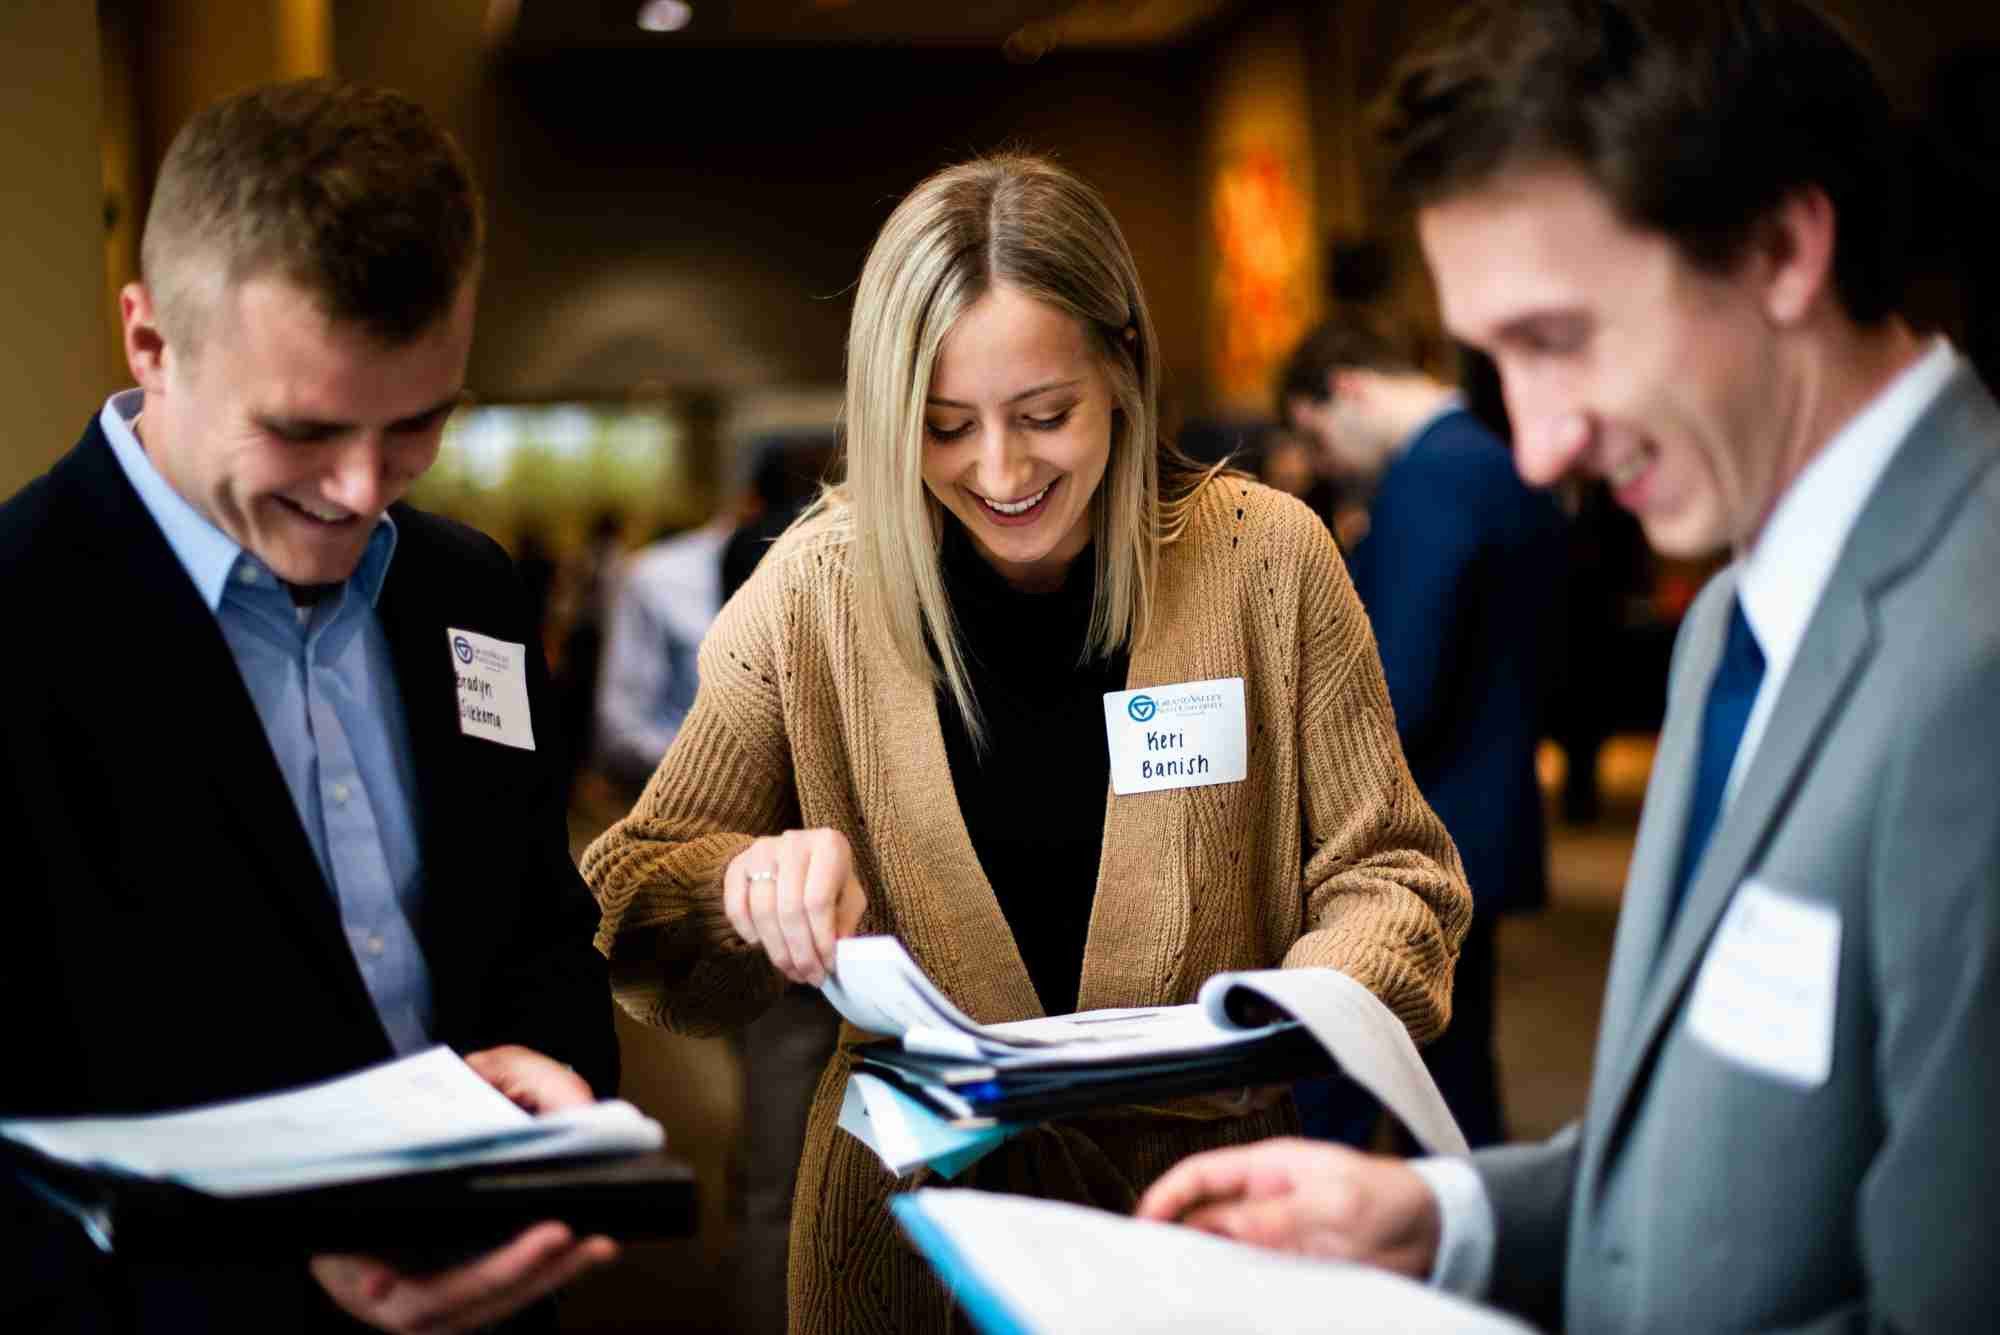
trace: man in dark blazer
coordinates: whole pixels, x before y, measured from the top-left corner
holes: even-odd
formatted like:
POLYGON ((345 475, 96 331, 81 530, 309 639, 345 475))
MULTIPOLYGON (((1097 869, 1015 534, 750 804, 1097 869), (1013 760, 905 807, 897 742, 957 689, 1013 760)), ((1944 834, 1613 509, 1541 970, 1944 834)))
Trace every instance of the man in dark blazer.
MULTIPOLYGON (((121 295, 127 354, 140 388, 112 397, 72 451, 0 509, 0 605, 11 632, 0 669, 0 831, 9 940, 0 993, 12 1040, 0 1111, 12 1115, 140 1113, 256 1094, 319 1080, 441 1042, 531 1111, 612 1093, 618 1073, 594 908, 568 857, 536 631, 505 553, 483 536, 398 501, 435 457, 444 420, 462 393, 480 250, 479 202, 459 151, 414 103, 390 93, 318 82, 258 89, 197 115, 167 154, 146 226, 142 278, 121 295)), ((336 1329, 355 1317, 389 1329, 462 1329, 505 1317, 612 1254, 612 1244, 542 1224, 494 1252, 429 1276, 359 1257, 320 1257, 291 1266, 148 1265, 97 1255, 74 1222, 10 1185, 0 1324, 9 1330, 336 1329)))
POLYGON ((1347 553, 1348 569, 1374 630, 1404 755, 1417 783, 1458 847, 1473 894, 1474 915, 1455 968, 1450 1027, 1423 1051, 1426 1063, 1471 1146, 1482 1147, 1505 1138, 1493 1039, 1496 928, 1500 913, 1539 908, 1546 898, 1546 838, 1535 768, 1555 601, 1564 576, 1564 520, 1553 500, 1516 477, 1506 445, 1472 415, 1457 392, 1422 369, 1408 348, 1412 341, 1350 319, 1324 324, 1300 343, 1280 379, 1280 419, 1311 442, 1319 471, 1366 495, 1366 531, 1347 553))
POLYGON ((1494 0, 1471 7, 1392 83, 1386 122, 1396 178, 1412 195, 1448 329, 1496 358, 1516 433, 1516 464, 1531 483, 1572 471, 1604 476, 1661 552, 1735 554, 1690 608, 1674 652, 1667 710, 1615 941, 1589 1100, 1579 1120, 1547 1143, 1409 1164, 1282 1142, 1188 1161, 1141 1205, 1235 1236, 1390 1266, 1573 1332, 1990 1330, 2000 1298, 2000 1248, 1988 1198, 2000 1172, 2000 671, 2000 406, 1947 342, 1919 339, 1902 318, 1899 151, 1888 101, 1863 56, 1821 14, 1798 0, 1494 0))

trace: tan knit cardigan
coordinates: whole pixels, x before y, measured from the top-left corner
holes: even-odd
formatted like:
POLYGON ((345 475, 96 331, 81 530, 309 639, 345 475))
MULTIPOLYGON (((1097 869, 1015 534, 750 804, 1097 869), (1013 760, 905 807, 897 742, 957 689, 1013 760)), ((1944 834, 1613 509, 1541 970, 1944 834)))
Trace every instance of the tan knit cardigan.
MULTIPOLYGON (((1471 909, 1457 853, 1406 770, 1370 628, 1325 527, 1297 501, 1248 481, 1223 476, 1207 484, 1182 537, 1162 551, 1154 631, 1130 656, 1130 688, 1235 676, 1244 678, 1250 772, 1244 782, 1108 798, 1101 861, 1082 968, 1080 1009, 1187 1002, 1216 971, 1281 966, 1336 966, 1372 988, 1423 1042, 1446 1024, 1454 957, 1471 909)), ((582 866, 604 913, 597 945, 610 957, 616 998, 636 1019, 687 1033, 708 1034, 753 1019, 784 986, 761 952, 738 943, 721 910, 720 871, 758 833, 831 826, 849 839, 869 901, 861 932, 895 934, 941 990, 975 1019, 991 1023, 1041 1015, 1031 982, 960 818, 931 686, 908 672, 855 616, 845 546, 824 519, 786 539, 724 610, 700 650, 700 691, 681 731, 631 814, 588 848, 582 866)), ((860 1143, 835 1127, 848 1067, 838 1053, 823 1074, 810 1115, 792 1223, 789 1289, 793 1332, 938 1331, 954 1326, 948 1296, 898 1234, 884 1203, 899 1186, 860 1143)), ((1191 1152, 1296 1129, 1289 1100, 1271 1111, 1227 1120, 1170 1110, 1137 1110, 1050 1125, 1016 1137, 959 1182, 1123 1209, 1164 1169, 1191 1152)), ((1021 793, 1020 819, 1035 819, 1035 793, 1021 793)))

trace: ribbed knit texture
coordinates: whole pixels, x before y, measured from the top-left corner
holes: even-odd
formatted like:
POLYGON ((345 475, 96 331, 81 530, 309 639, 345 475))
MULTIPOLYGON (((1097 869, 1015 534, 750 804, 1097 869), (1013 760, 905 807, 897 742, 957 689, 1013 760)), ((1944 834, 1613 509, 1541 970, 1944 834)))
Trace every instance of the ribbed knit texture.
MULTIPOLYGON (((1130 688, 1243 676, 1250 774, 1243 782, 1108 799, 1101 856, 1078 1008, 1186 1003, 1214 972, 1285 965, 1338 967, 1375 991, 1422 1042, 1447 1022, 1452 966, 1471 908, 1456 852, 1404 766, 1369 626, 1325 528, 1298 502, 1250 482, 1224 477, 1208 484, 1181 539, 1162 552, 1155 632, 1131 654, 1130 688)), ((701 652, 701 690, 681 732, 631 814, 589 847, 582 868, 604 911, 597 945, 610 957, 616 998, 635 1018, 691 1034, 713 1033, 756 1016, 784 986, 761 952, 737 942, 721 909, 720 871, 756 834, 803 826, 841 830, 870 901, 859 930, 895 934, 934 982, 975 1020, 994 1022, 1040 1015, 1035 993, 957 811, 932 688, 900 667, 874 633, 854 622, 845 547, 823 522, 782 542, 718 619, 701 652)), ((950 1300, 897 1232, 883 1204, 898 1185, 836 1122, 847 1066, 838 1054, 823 1076, 809 1121, 795 1204, 790 1265, 791 1329, 801 1332, 950 1330, 950 1300)), ((1063 1123, 1017 1137, 960 1182, 1126 1209, 1160 1172, 1188 1153, 1295 1129, 1289 1103, 1262 1115, 1222 1120, 1151 1110, 1063 1123)), ((1034 794, 1024 793, 1021 818, 1034 819, 1034 794)))

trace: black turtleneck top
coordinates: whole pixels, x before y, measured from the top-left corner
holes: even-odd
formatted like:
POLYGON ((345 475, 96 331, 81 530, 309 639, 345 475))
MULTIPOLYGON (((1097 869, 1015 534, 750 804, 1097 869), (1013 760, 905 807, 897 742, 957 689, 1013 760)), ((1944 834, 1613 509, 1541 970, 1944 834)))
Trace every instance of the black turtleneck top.
POLYGON ((987 747, 978 753, 948 689, 939 686, 938 709, 955 794, 976 854, 1013 934, 1045 1012, 1058 1015, 1076 1010, 1084 948, 1100 859, 1110 770, 1101 696, 1125 687, 1129 654, 1082 660, 1094 594, 1095 559, 1089 547, 1071 563, 1063 588, 1042 594, 1019 591, 987 564, 958 520, 945 518, 941 566, 963 644, 972 692, 985 722, 987 747))

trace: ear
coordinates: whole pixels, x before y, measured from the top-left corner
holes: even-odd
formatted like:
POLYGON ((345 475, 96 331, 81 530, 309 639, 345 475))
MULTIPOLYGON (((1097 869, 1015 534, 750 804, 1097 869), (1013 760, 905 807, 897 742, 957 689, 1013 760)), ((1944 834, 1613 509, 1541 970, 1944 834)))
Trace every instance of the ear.
POLYGON ((1374 388, 1374 378, 1359 366, 1338 366, 1326 374, 1326 386, 1336 399, 1353 404, 1368 397, 1368 392, 1374 388))
POLYGON ((1787 195, 1760 226, 1760 234, 1756 239, 1757 261, 1762 267, 1762 296, 1767 316, 1781 326, 1796 325, 1815 309, 1822 295, 1831 289, 1837 230, 1834 206, 1821 187, 1809 185, 1787 195))
POLYGON ((120 293, 120 308, 125 354, 135 383, 151 394, 164 393, 166 386, 167 345, 150 292, 142 281, 125 284, 120 293))

